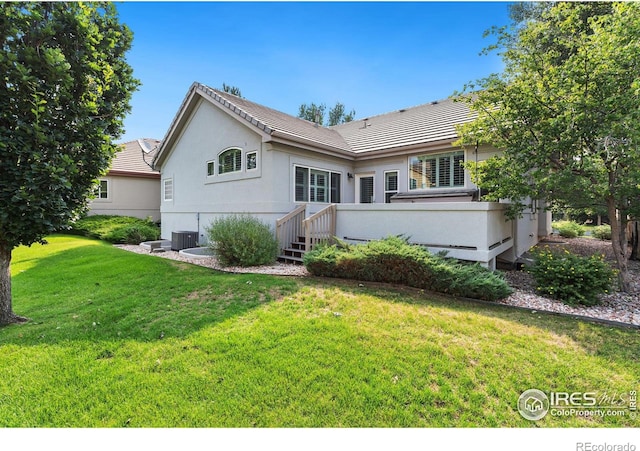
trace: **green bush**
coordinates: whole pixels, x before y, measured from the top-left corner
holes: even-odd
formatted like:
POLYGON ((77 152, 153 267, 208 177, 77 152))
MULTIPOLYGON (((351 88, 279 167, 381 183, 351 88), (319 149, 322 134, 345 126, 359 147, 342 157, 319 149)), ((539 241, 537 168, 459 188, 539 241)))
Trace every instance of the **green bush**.
POLYGON ((142 242, 157 240, 161 233, 155 225, 143 224, 130 224, 129 225, 125 225, 116 228, 104 235, 103 240, 114 243, 138 244, 142 242))
POLYGON ((559 221, 552 224, 553 228, 557 229, 560 236, 567 238, 575 238, 584 235, 585 229, 583 226, 572 221, 559 221))
POLYGON ((278 243, 269 226, 252 216, 244 214, 245 215, 233 215, 216 219, 206 228, 210 247, 215 253, 220 263, 226 266, 254 266, 272 264, 276 259, 279 248, 278 243))
POLYGON ((364 245, 344 246, 340 244, 329 246, 320 246, 313 250, 305 253, 304 264, 312 275, 401 284, 459 296, 494 301, 509 296, 511 290, 502 276, 476 264, 465 264, 432 254, 423 247, 409 244, 405 239, 398 237, 389 237, 383 240, 372 241, 364 245))
POLYGON ((114 243, 138 244, 145 241, 157 240, 160 236, 160 229, 149 219, 145 220, 133 217, 126 216, 94 215, 79 219, 70 225, 69 233, 86 236, 103 240, 114 243))
POLYGON ((615 273, 605 261, 602 255, 595 255, 588 257, 582 257, 566 251, 551 251, 547 249, 534 253, 534 263, 529 270, 535 279, 537 292, 559 300, 570 305, 580 304, 589 306, 599 304, 599 294, 607 293, 611 288, 615 273))
POLYGON ((609 225, 600 225, 602 226, 597 226, 593 228, 592 233, 593 237, 594 237, 601 240, 611 240, 611 226, 609 225))

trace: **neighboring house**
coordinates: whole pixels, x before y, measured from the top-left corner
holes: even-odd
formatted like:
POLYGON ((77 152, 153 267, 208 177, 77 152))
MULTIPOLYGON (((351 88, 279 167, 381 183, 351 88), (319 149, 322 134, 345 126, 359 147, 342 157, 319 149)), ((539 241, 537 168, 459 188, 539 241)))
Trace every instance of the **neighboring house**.
POLYGON ((149 166, 155 156, 160 141, 155 139, 141 139, 121 144, 121 149, 114 158, 110 169, 106 175, 100 178, 95 197, 89 204, 89 216, 98 214, 132 216, 144 219, 150 216, 155 222, 160 221, 160 199, 158 195, 160 188, 160 174, 149 166))
POLYGON ((162 173, 161 197, 162 237, 170 240, 176 231, 196 231, 202 244, 206 239, 205 229, 215 217, 236 213, 251 213, 275 227, 284 254, 296 259, 301 253, 287 248, 309 248, 316 240, 332 236, 355 242, 402 234, 434 251, 447 250, 449 256, 479 262, 493 268, 498 256, 512 262, 550 231, 550 216, 534 203, 519 221, 505 221, 503 204, 478 201, 477 189, 460 163, 485 159, 499 151, 486 146, 467 150, 451 145, 457 138, 454 125, 472 119, 465 104, 444 100, 330 127, 323 127, 195 82, 191 87, 159 148, 153 166, 162 173))

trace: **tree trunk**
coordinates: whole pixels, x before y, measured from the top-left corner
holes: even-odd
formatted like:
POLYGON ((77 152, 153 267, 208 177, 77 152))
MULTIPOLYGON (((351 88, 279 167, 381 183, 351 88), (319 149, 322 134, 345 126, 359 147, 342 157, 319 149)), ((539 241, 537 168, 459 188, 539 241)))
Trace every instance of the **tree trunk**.
POLYGON ((615 204, 615 200, 611 196, 607 198, 607 207, 611 225, 611 238, 613 251, 617 265, 618 273, 619 290, 627 293, 631 291, 630 276, 628 272, 627 253, 626 223, 626 219, 625 215, 617 210, 615 204))
POLYGON ((630 231, 629 236, 630 236, 631 250, 630 260, 640 260, 640 221, 631 221, 629 224, 630 231))
POLYGON ((10 268, 12 249, 7 246, 0 244, 0 326, 28 321, 27 319, 16 315, 15 314, 12 309, 11 286, 11 281, 10 268))

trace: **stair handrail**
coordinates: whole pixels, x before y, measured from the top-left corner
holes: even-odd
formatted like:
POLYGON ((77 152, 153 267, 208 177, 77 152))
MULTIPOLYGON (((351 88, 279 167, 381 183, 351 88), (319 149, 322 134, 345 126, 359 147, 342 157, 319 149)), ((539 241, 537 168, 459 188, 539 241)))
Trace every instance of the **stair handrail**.
POLYGON ((276 238, 279 244, 281 251, 293 241, 297 241, 298 237, 304 234, 303 220, 306 215, 306 204, 302 204, 281 218, 276 220, 276 238))
POLYGON ((305 243, 305 250, 310 251, 317 243, 322 242, 330 241, 334 238, 336 231, 336 213, 337 209, 335 204, 332 204, 303 220, 305 243))

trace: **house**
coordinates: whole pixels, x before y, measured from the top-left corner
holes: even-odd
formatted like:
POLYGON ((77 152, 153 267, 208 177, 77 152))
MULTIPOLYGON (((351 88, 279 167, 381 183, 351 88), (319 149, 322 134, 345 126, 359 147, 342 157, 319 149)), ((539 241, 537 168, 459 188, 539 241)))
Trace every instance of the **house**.
POLYGON ((170 240, 177 231, 195 231, 201 243, 206 240, 205 228, 215 217, 236 213, 251 213, 273 226, 281 243, 283 255, 295 260, 318 240, 334 236, 352 243, 402 234, 436 252, 444 250, 452 257, 478 262, 493 268, 498 257, 512 262, 550 231, 550 217, 535 201, 519 221, 507 221, 504 216, 505 204, 480 201, 476 187, 460 163, 484 160, 499 151, 486 145, 471 149, 452 146, 457 137, 454 125, 472 119, 466 105, 447 99, 330 127, 323 127, 195 82, 190 88, 155 157, 154 167, 162 173, 161 199, 162 237, 170 240))
POLYGON ((156 222, 160 220, 160 199, 158 195, 160 188, 160 174, 151 168, 150 164, 155 156, 160 141, 155 139, 139 139, 122 144, 121 149, 115 156, 109 170, 105 176, 100 178, 95 197, 89 204, 89 215, 95 215, 99 214, 131 216, 143 219, 150 217, 156 222))

